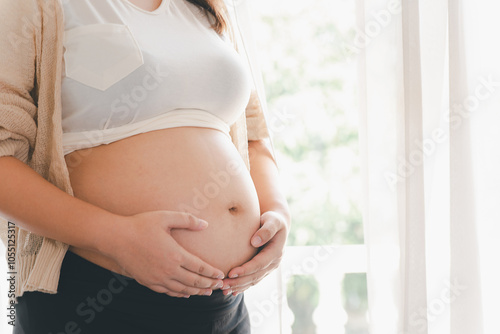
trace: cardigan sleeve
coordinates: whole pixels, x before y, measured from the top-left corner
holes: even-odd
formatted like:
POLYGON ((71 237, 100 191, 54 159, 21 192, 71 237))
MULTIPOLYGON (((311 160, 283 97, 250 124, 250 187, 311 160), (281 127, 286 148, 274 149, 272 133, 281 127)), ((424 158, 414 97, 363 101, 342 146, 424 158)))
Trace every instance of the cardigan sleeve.
MULTIPOLYGON (((247 134, 248 140, 270 139, 270 135, 263 109, 256 88, 254 84, 245 112, 247 134)), ((256 76, 250 65, 247 52, 241 52, 246 49, 245 44, 242 39, 243 35, 241 34, 239 21, 236 14, 240 5, 244 5, 244 3, 236 3, 230 0, 224 0, 225 3, 229 20, 228 30, 224 32, 224 39, 230 43, 248 64, 252 77, 256 76)))
POLYGON ((246 116, 247 130, 248 140, 255 140, 266 139, 270 137, 269 131, 263 109, 257 94, 254 89, 251 93, 250 99, 245 112, 246 116))
MULTIPOLYGON (((272 158, 277 168, 279 168, 279 165, 275 155, 273 141, 270 135, 270 131, 259 97, 254 89, 251 94, 250 99, 245 112, 246 116, 246 121, 247 133, 248 141, 260 140, 264 140, 268 142, 268 146, 270 150, 272 158)), ((250 158, 253 154, 250 150, 248 153, 250 158)))
POLYGON ((32 1, 22 1, 0 0, 0 156, 13 156, 25 163, 29 161, 30 147, 34 147, 37 130, 37 126, 35 120, 37 109, 32 93, 35 85, 35 53, 35 33, 36 15, 31 15, 34 9, 32 1))

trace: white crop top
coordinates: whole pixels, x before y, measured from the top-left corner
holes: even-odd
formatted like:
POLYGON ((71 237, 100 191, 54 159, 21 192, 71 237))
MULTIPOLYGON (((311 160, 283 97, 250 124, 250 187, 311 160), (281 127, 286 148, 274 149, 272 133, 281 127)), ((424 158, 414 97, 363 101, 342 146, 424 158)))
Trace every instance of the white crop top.
POLYGON ((213 30, 207 17, 198 7, 184 0, 163 0, 159 8, 151 12, 141 9, 127 0, 72 0, 62 2, 65 26, 62 89, 62 118, 64 155, 79 149, 106 144, 140 133, 160 129, 184 126, 207 127, 219 130, 229 136, 229 128, 244 111, 249 100, 251 88, 251 75, 243 60, 230 43, 213 30))

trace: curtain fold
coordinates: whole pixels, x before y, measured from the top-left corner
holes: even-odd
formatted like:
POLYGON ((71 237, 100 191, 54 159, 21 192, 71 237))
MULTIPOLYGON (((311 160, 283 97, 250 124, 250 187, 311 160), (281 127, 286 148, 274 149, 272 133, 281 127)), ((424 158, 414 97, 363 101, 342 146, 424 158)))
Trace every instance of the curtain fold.
MULTIPOLYGON (((404 255, 401 248, 401 239, 404 235, 401 230, 398 217, 400 213, 398 193, 397 156, 402 147, 398 140, 398 112, 402 107, 404 101, 400 95, 399 87, 402 80, 402 49, 398 37, 401 33, 401 22, 395 22, 394 17, 386 7, 386 2, 381 0, 368 1, 356 0, 358 30, 354 40, 345 48, 357 51, 359 87, 360 122, 359 133, 361 160, 361 172, 364 186, 363 197, 363 215, 365 242, 368 248, 367 275, 370 333, 375 334, 397 333, 400 326, 400 310, 404 284, 399 270, 401 266, 400 261, 404 255), (384 26, 371 14, 375 11, 384 17, 384 26)), ((400 16, 400 8, 396 12, 396 16, 400 16)))
POLYGON ((250 1, 240 0, 224 0, 228 13, 230 19, 233 24, 234 30, 234 35, 238 48, 245 57, 252 75, 252 80, 263 109, 267 125, 269 129, 270 139, 268 143, 276 163, 280 166, 274 149, 273 138, 273 121, 268 114, 268 112, 262 75, 257 55, 255 41, 252 30, 252 9, 250 1))
MULTIPOLYGON (((412 327, 414 327, 413 318, 421 309, 427 309, 426 284, 426 257, 424 256, 426 247, 425 240, 425 220, 424 183, 424 155, 419 146, 423 141, 423 114, 422 83, 420 51, 421 47, 420 34, 420 10, 418 1, 402 2, 402 29, 401 40, 403 51, 403 83, 400 87, 403 91, 404 109, 399 111, 397 115, 402 115, 403 120, 396 125, 405 131, 399 131, 399 142, 402 147, 400 154, 413 169, 411 174, 406 176, 399 184, 398 192, 400 213, 399 220, 402 236, 400 243, 404 255, 400 259, 401 268, 400 272, 403 292, 401 315, 400 321, 404 332, 411 332, 412 327)), ((427 333, 427 326, 422 324, 419 329, 419 333, 427 333)))
POLYGON ((475 177, 473 168, 470 117, 464 117, 461 113, 470 111, 476 101, 468 91, 468 85, 471 80, 468 71, 467 46, 464 31, 467 27, 463 14, 462 0, 449 0, 449 56, 450 118, 458 121, 450 123, 450 209, 451 221, 450 230, 451 270, 450 274, 451 282, 462 288, 460 295, 451 305, 451 333, 458 334, 474 333, 483 334, 481 291, 476 219, 475 191, 474 189, 475 177))
POLYGON ((500 332, 496 311, 500 292, 494 254, 500 251, 497 211, 500 200, 500 132, 494 129, 500 124, 500 52, 495 33, 500 26, 492 13, 498 13, 500 4, 485 0, 471 2, 462 0, 410 1, 357 0, 358 31, 357 35, 360 111, 360 142, 363 166, 365 239, 368 251, 368 292, 370 315, 370 333, 486 334, 500 332))
MULTIPOLYGON (((497 18, 500 4, 489 0, 356 0, 357 29, 352 40, 344 45, 345 54, 356 59, 358 66, 359 136, 363 184, 363 219, 366 244, 370 334, 488 334, 499 333, 498 310, 500 272, 496 268, 500 251, 500 220, 497 213, 500 200, 500 110, 500 49, 496 34, 500 29, 500 22, 497 18)), ((237 26, 253 72, 256 86, 263 97, 264 92, 251 34, 251 18, 248 1, 226 0, 237 26)))

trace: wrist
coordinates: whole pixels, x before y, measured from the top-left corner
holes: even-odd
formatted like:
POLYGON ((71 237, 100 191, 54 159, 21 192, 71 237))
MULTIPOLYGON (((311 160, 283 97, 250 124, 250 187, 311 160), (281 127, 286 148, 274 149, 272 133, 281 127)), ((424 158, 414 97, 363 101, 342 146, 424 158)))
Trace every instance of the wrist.
POLYGON ((93 243, 94 249, 98 252, 109 257, 114 258, 114 254, 122 249, 122 244, 128 239, 125 234, 128 229, 124 226, 129 221, 130 217, 113 214, 109 214, 99 225, 99 227, 93 243))

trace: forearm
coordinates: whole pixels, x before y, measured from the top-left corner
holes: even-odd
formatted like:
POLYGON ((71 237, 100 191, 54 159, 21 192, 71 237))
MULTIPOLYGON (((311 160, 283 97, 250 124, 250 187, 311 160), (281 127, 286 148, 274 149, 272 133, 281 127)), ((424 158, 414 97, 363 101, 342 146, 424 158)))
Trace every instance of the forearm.
POLYGON ((249 149, 250 173, 254 183, 258 195, 261 214, 268 211, 273 211, 282 215, 286 221, 288 227, 290 227, 291 219, 289 207, 286 198, 283 193, 280 186, 278 169, 275 163, 271 153, 265 142, 260 140, 256 141, 249 141, 249 149))
POLYGON ((17 159, 9 156, 0 158, 0 215, 9 220, 15 222, 18 226, 37 234, 75 246, 99 252, 106 243, 106 235, 110 235, 117 222, 118 216, 98 207, 69 195, 47 181, 26 165, 17 159))

